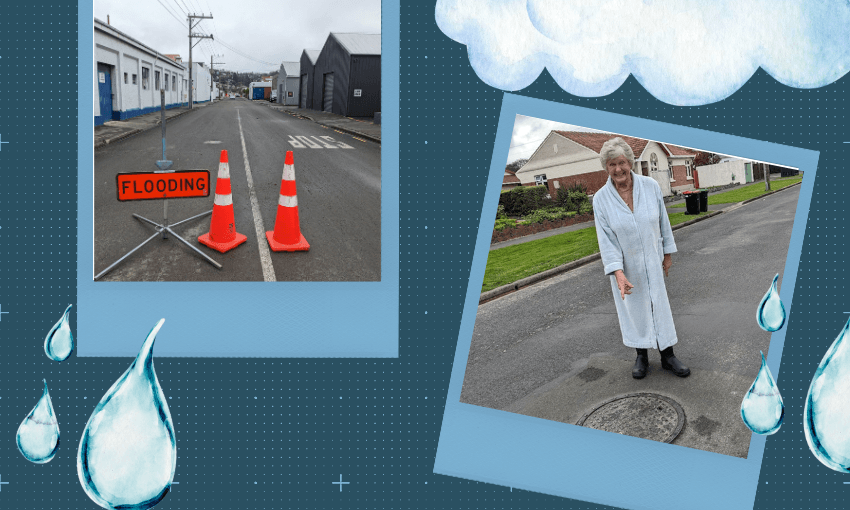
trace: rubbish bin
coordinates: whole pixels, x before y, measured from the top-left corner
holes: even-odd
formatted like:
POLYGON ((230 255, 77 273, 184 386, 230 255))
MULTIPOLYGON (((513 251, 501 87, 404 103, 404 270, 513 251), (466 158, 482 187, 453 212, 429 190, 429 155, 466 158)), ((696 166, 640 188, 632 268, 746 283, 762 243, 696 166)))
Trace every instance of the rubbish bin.
POLYGON ((684 192, 686 205, 686 214, 691 215, 698 215, 700 211, 700 194, 697 192, 684 192))
POLYGON ((701 190, 699 191, 700 199, 700 212, 708 212, 708 191, 706 190, 701 190))

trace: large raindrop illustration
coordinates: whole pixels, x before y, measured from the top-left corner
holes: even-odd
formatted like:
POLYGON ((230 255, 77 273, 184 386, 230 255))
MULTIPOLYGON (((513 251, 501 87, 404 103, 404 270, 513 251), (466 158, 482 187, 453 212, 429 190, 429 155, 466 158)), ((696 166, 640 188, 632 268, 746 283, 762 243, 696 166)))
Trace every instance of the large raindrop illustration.
POLYGON ((50 330, 45 339, 44 347, 46 355, 52 360, 60 362, 68 358, 73 350, 74 346, 74 341, 69 322, 69 315, 72 305, 68 305, 62 317, 50 330))
POLYGON ((779 391, 766 363, 763 352, 761 352, 761 367, 753 384, 743 399, 741 407, 741 416, 746 426, 755 433, 766 435, 774 434, 782 425, 785 407, 779 391))
POLYGON ((778 331, 784 325, 786 318, 786 313, 777 289, 777 282, 780 274, 776 274, 769 289, 760 302, 757 312, 757 320, 759 325, 763 330, 771 332, 778 331))
POLYGON ((850 321, 848 321, 826 353, 815 373, 806 399, 804 413, 804 432, 810 449, 816 458, 826 466, 837 471, 850 472, 850 434, 846 433, 850 419, 850 346, 848 339, 850 328, 850 321))
POLYGON ((161 501, 170 490, 176 468, 176 445, 174 428, 168 406, 154 370, 152 352, 155 338, 163 323, 162 318, 149 333, 136 359, 122 376, 109 389, 96 407, 85 428, 78 448, 77 467, 79 479, 87 495, 97 504, 108 509, 142 510, 151 508, 161 501))
POLYGON ((34 463, 46 463, 53 459, 59 447, 60 435, 58 424, 45 379, 43 394, 36 405, 23 421, 17 431, 16 440, 19 450, 26 459, 34 463))

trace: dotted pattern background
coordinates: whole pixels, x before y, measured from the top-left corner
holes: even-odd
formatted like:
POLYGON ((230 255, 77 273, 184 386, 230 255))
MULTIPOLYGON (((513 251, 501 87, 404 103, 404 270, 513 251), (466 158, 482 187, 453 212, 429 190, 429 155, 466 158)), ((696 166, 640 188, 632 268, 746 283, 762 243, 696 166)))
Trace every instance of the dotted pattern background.
MULTIPOLYGON (((479 221, 502 92, 483 84, 469 67, 466 48, 446 38, 434 24, 434 5, 404 1, 401 10, 400 114, 401 208, 400 358, 395 360, 334 360, 156 359, 156 368, 174 419, 179 449, 175 488, 157 508, 169 509, 268 508, 326 508, 591 509, 596 505, 431 473, 479 221)), ((44 335, 75 297, 76 237, 76 6, 31 3, 6 7, 0 22, 0 127, 3 190, 0 194, 0 305, 6 314, 0 315, 0 508, 96 509, 76 480, 75 455, 82 429, 98 400, 132 360, 72 357, 60 365, 47 359, 42 348, 44 335), (58 455, 47 465, 26 462, 14 446, 17 427, 41 396, 41 379, 46 377, 63 435, 58 455)), ((655 100, 631 78, 612 96, 580 99, 563 92, 546 73, 520 94, 822 151, 781 371, 777 378, 787 406, 785 426, 768 442, 755 507, 764 509, 845 508, 849 478, 824 467, 809 454, 802 432, 802 405, 814 370, 847 318, 845 177, 850 137, 845 128, 850 78, 814 91, 788 89, 760 70, 741 91, 724 101, 701 107, 674 107, 655 100)), ((663 481, 647 485, 646 502, 663 496, 663 481)), ((115 333, 137 335, 140 346, 147 331, 115 333)))

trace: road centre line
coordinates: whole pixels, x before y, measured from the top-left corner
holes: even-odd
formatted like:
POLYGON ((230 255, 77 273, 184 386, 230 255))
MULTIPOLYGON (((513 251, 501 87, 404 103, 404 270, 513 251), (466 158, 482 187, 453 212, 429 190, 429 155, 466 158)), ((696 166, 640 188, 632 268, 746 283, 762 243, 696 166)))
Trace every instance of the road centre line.
POLYGON ((261 264, 263 272, 264 281, 276 281, 269 248, 266 242, 263 222, 255 192, 248 156, 241 123, 241 116, 238 110, 237 115, 245 169, 247 179, 252 212, 259 251, 261 264))

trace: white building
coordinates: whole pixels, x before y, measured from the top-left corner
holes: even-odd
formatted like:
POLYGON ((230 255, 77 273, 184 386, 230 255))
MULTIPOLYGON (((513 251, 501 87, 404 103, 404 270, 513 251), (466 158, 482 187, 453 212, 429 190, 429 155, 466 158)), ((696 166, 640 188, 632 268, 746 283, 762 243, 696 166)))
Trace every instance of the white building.
POLYGON ((98 19, 94 19, 95 64, 94 90, 97 101, 95 126, 110 120, 121 120, 160 110, 160 89, 164 90, 166 107, 171 108, 185 104, 188 100, 188 79, 187 68, 137 40, 98 19))
POLYGON ((193 62, 193 103, 201 103, 208 102, 213 98, 218 97, 218 92, 217 85, 213 83, 209 68, 202 62, 193 62))
POLYGON ((277 95, 277 102, 286 105, 299 105, 300 71, 300 62, 282 62, 278 76, 277 95))
POLYGON ((268 100, 270 96, 272 85, 271 81, 264 81, 262 82, 250 82, 249 88, 248 99, 252 100, 257 99, 264 99, 268 100))

